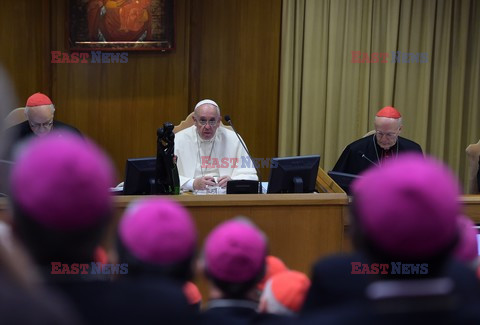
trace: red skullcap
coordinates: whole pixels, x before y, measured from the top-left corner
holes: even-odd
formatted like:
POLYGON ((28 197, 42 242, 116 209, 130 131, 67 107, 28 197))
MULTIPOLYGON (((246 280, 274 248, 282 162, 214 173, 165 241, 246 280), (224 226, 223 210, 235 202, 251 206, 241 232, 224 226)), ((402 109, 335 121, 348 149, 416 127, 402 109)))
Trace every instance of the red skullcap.
POLYGON ((308 277, 303 273, 295 271, 284 271, 273 276, 267 283, 263 294, 261 300, 265 302, 267 312, 278 314, 291 314, 299 312, 304 302, 311 283, 308 277))
POLYGON ((398 110, 397 111, 394 107, 388 106, 386 106, 377 112, 376 116, 379 117, 393 118, 396 119, 401 118, 401 115, 398 110))
POLYGON ((50 98, 44 94, 40 93, 35 93, 28 98, 26 105, 27 107, 31 107, 47 105, 51 105, 53 104, 50 98))
POLYGON ((262 291, 263 291, 264 288, 267 281, 273 276, 277 274, 288 270, 287 266, 286 266, 282 260, 275 256, 270 255, 266 257, 266 267, 265 274, 262 280, 257 284, 257 288, 262 291))

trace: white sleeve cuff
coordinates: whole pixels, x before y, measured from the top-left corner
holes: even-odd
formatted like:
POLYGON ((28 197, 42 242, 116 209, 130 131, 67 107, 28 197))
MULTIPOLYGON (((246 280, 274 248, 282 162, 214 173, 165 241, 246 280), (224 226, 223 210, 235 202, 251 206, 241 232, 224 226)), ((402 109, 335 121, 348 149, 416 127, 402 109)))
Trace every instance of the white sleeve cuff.
POLYGON ((193 187, 194 179, 189 179, 188 181, 183 184, 181 188, 184 190, 189 191, 193 191, 193 187))

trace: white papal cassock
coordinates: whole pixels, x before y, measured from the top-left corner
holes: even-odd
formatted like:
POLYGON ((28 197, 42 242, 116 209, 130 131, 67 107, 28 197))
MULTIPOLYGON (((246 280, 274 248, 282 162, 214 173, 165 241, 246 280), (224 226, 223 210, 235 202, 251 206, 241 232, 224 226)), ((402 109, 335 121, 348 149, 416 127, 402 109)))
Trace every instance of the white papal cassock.
POLYGON ((258 180, 256 171, 245 150, 236 136, 234 132, 222 126, 218 127, 214 137, 209 140, 203 140, 198 134, 195 125, 176 133, 175 138, 175 154, 177 157, 177 165, 180 178, 180 183, 183 189, 192 190, 193 179, 204 176, 220 177, 225 176, 229 176, 235 180, 243 179, 248 180, 258 180))

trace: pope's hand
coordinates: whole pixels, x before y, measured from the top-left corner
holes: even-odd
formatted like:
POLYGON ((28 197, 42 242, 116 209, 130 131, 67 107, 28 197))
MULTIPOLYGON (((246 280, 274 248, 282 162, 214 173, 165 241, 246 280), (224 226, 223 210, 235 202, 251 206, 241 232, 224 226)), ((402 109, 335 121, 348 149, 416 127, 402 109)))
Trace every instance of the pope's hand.
POLYGON ((196 190, 205 190, 206 188, 206 186, 215 186, 217 185, 214 178, 210 176, 203 176, 205 177, 200 177, 195 179, 193 185, 193 189, 196 190))
POLYGON ((228 176, 223 176, 218 179, 218 186, 223 187, 221 188, 225 188, 227 186, 227 182, 231 180, 232 179, 228 176))

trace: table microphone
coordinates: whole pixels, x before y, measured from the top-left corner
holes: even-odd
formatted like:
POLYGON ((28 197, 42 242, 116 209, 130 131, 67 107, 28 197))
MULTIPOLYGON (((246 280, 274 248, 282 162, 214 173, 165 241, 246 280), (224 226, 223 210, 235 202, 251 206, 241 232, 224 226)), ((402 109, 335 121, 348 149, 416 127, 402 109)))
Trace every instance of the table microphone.
POLYGON ((16 163, 13 161, 0 159, 0 163, 11 165, 13 165, 16 163))
MULTIPOLYGON (((258 176, 259 180, 261 179, 261 175, 254 162, 245 144, 242 139, 239 135, 234 126, 229 115, 225 115, 225 121, 231 126, 233 130, 249 157, 257 173, 257 178, 258 176)), ((259 183, 259 191, 261 188, 261 182, 260 180, 259 183)))
POLYGON ((379 166, 378 164, 374 162, 366 156, 363 152, 359 152, 360 155, 361 153, 361 157, 365 159, 371 163, 372 164, 378 167, 379 166))

